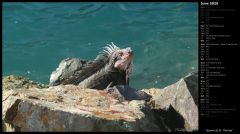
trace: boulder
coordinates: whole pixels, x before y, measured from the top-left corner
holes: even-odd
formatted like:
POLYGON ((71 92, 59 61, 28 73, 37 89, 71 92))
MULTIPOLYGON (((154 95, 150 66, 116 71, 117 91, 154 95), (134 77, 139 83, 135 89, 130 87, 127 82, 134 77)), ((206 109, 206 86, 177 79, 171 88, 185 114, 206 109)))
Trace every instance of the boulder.
POLYGON ((70 84, 77 85, 82 81, 96 72, 101 68, 107 63, 108 59, 106 55, 100 54, 92 61, 82 60, 84 59, 72 58, 67 58, 62 60, 59 64, 55 71, 52 72, 50 76, 50 78, 49 85, 54 86, 61 85, 59 84, 65 85, 70 84))
MULTIPOLYGON (((2 113, 3 131, 39 131, 43 132, 50 131, 128 131, 136 131, 140 132, 144 131, 151 132, 158 131, 162 132, 171 131, 198 131, 198 93, 197 74, 195 73, 182 78, 177 82, 163 89, 158 89, 154 88, 141 90, 153 97, 149 100, 134 100, 134 98, 126 98, 120 101, 110 93, 105 90, 85 89, 81 89, 77 86, 73 85, 69 85, 49 86, 20 77, 10 76, 3 78, 2 113)), ((125 92, 125 90, 120 91, 125 92)))
POLYGON ((144 91, 152 96, 152 100, 149 103, 151 107, 151 109, 158 113, 161 118, 166 126, 168 126, 168 130, 173 131, 197 131, 198 129, 198 117, 199 119, 198 112, 198 73, 194 72, 185 77, 180 79, 180 80, 173 84, 164 88, 165 89, 158 89, 154 88, 150 89, 144 89, 144 91))
MULTIPOLYGON (((54 71, 52 73, 50 77, 50 85, 53 86, 59 85, 61 83, 69 83, 69 81, 74 81, 71 79, 78 79, 78 77, 74 76, 74 72, 75 73, 82 68, 83 64, 86 64, 86 61, 75 58, 68 58, 63 60, 62 60, 59 65, 58 68, 54 71)), ((77 80, 76 85, 78 82, 77 80)))
MULTIPOLYGON (((74 85, 62 85, 46 88, 39 88, 35 87, 31 88, 19 88, 16 90, 15 88, 8 90, 3 89, 3 96, 2 100, 3 106, 2 117, 4 124, 8 124, 16 131, 166 131, 159 120, 155 119, 154 115, 144 100, 136 100, 120 102, 105 91, 101 90, 87 89, 81 89, 74 85)), ((4 126, 5 131, 11 131, 4 126)))

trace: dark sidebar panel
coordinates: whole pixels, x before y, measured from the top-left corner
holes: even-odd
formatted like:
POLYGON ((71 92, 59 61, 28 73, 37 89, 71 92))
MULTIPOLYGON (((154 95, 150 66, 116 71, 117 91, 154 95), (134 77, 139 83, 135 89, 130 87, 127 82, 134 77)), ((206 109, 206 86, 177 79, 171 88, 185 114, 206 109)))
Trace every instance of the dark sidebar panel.
POLYGON ((240 70, 240 56, 239 45, 240 36, 239 32, 240 26, 239 18, 240 20, 239 11, 239 4, 226 0, 208 0, 202 1, 199 2, 199 104, 199 129, 200 132, 239 132, 239 101, 240 97, 239 93, 240 87, 240 70))

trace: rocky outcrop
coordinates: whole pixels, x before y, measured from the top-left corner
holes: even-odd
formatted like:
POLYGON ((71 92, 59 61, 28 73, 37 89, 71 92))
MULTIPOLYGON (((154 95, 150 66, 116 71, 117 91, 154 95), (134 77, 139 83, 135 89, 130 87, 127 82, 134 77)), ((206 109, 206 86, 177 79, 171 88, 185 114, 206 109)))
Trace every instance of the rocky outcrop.
POLYGON ((27 78, 21 76, 17 76, 11 75, 9 76, 7 76, 2 79, 2 84, 3 82, 2 89, 5 90, 21 89, 25 88, 23 89, 33 88, 37 88, 41 89, 42 88, 46 88, 50 86, 46 85, 45 85, 41 83, 33 81, 27 78))
POLYGON ((195 75, 191 75, 182 79, 176 83, 163 89, 147 89, 141 90, 153 96, 151 99, 146 101, 144 100, 119 101, 105 90, 83 89, 73 85, 64 85, 49 87, 40 83, 33 82, 28 79, 24 79, 24 85, 31 83, 36 86, 19 86, 15 87, 11 83, 15 82, 16 77, 12 76, 3 78, 3 94, 2 101, 3 107, 2 111, 3 129, 5 131, 177 131, 181 130, 188 131, 192 131, 197 130, 198 125, 197 94, 197 87, 195 75), (39 84, 42 86, 38 87, 39 84))
POLYGON ((121 103, 112 96, 103 90, 85 89, 80 89, 76 86, 72 85, 62 85, 53 87, 45 88, 40 89, 36 87, 32 88, 25 88, 9 90, 3 90, 3 96, 2 101, 3 105, 2 118, 4 122, 9 124, 17 131, 165 131, 160 122, 153 117, 155 116, 151 114, 151 109, 147 106, 145 101, 133 100, 129 102, 125 101, 121 103))
POLYGON ((168 130, 173 131, 197 131, 198 129, 198 117, 199 119, 198 112, 198 74, 195 72, 181 79, 177 82, 176 83, 166 87, 163 89, 153 89, 155 88, 143 90, 146 92, 151 95, 152 95, 153 99, 149 102, 151 106, 151 107, 155 112, 159 113, 160 117, 168 128, 168 130))

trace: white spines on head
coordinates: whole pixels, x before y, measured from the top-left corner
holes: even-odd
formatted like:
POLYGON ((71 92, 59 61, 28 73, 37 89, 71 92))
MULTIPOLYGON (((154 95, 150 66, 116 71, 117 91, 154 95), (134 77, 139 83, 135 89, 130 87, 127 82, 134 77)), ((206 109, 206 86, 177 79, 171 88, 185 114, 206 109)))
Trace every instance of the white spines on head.
POLYGON ((106 53, 104 54, 110 55, 117 50, 121 49, 120 48, 116 46, 112 41, 111 44, 107 44, 107 46, 105 46, 103 52, 100 53, 106 53))
POLYGON ((112 41, 110 47, 111 45, 113 49, 119 49, 112 41))

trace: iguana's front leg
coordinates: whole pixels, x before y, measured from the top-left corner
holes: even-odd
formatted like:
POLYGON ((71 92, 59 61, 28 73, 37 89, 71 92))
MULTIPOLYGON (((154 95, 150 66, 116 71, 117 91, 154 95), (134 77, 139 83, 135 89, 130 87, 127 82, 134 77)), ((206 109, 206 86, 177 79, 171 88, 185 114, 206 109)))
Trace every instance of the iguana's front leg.
POLYGON ((151 99, 153 97, 148 94, 140 90, 135 89, 130 87, 127 85, 118 85, 111 87, 112 86, 108 86, 105 90, 105 91, 113 96, 113 97, 121 102, 125 101, 138 100, 146 100, 146 101, 151 99))

